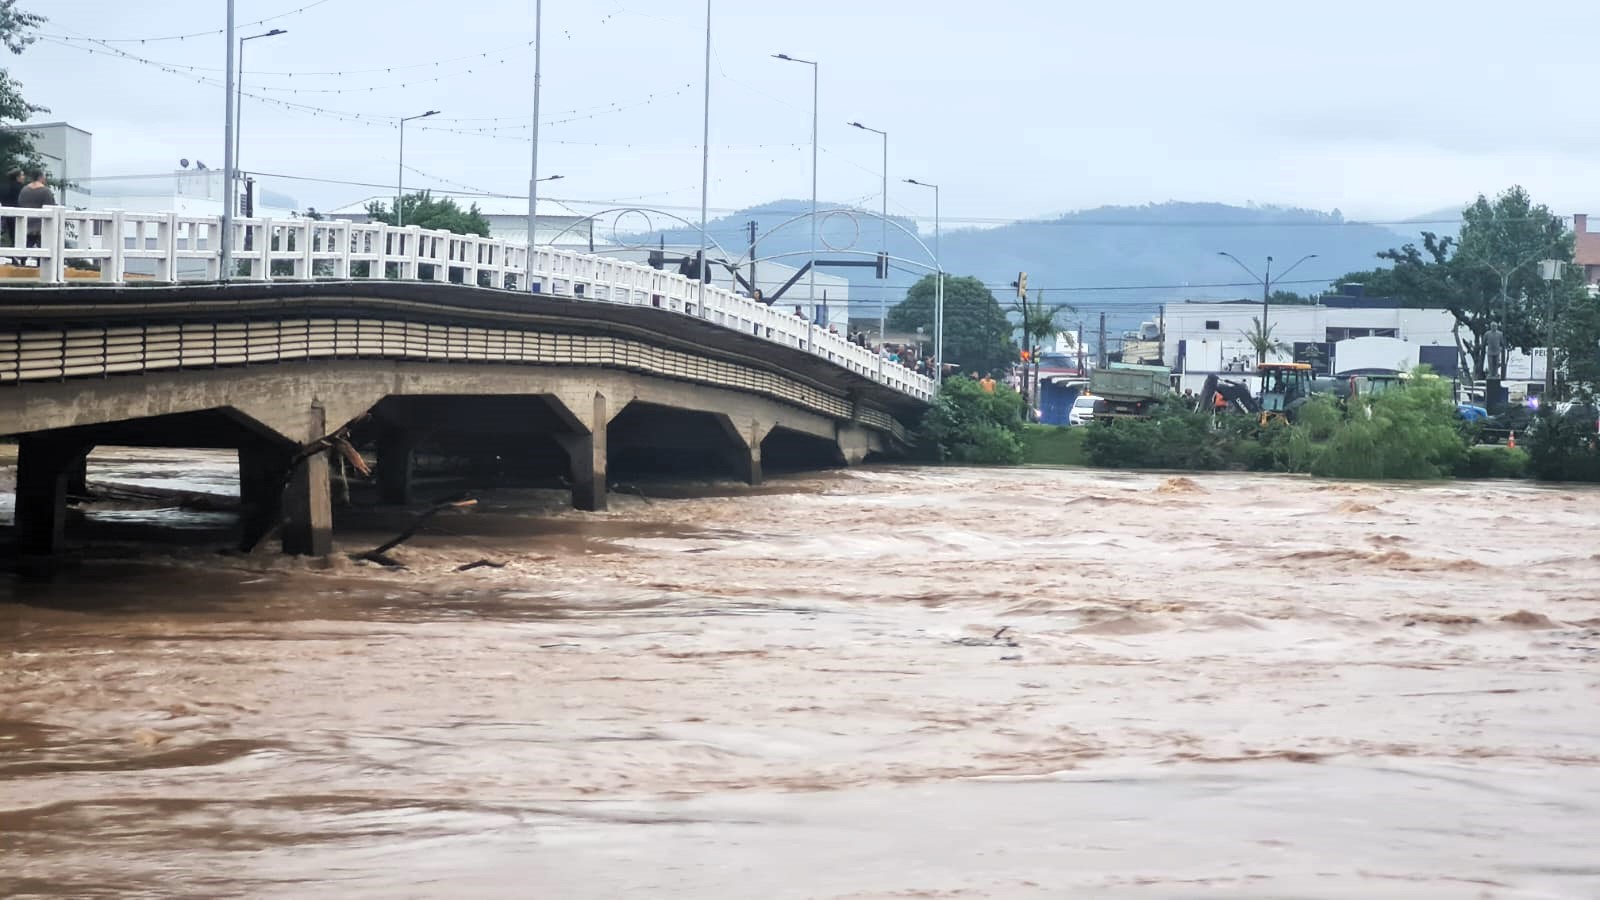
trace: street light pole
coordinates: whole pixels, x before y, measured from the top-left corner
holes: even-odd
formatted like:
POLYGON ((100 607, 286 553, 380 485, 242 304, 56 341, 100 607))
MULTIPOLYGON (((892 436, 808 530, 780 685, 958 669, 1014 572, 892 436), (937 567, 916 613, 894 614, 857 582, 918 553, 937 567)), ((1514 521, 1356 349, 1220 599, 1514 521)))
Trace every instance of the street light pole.
MULTIPOLYGON (((532 122, 531 127, 531 138, 532 142, 529 191, 527 251, 529 255, 528 272, 533 272, 532 256, 537 234, 537 213, 539 140, 542 52, 542 0, 535 0, 535 43, 532 122)), ((527 279, 528 291, 533 289, 534 281, 531 277, 527 279)))
POLYGON ((234 165, 235 67, 235 0, 227 0, 226 9, 225 139, 224 180, 226 194, 224 198, 220 247, 220 278, 224 281, 231 279, 233 266, 232 253, 233 205, 232 197, 235 174, 234 165))
POLYGON ((706 315, 704 304, 705 287, 708 280, 707 251, 707 222, 709 179, 709 117, 712 41, 712 0, 706 1, 703 121, 702 159, 702 190, 700 216, 700 244, 697 263, 699 281, 698 298, 701 302, 700 309, 702 315, 706 315))
MULTIPOLYGON (((1218 255, 1228 258, 1241 268, 1263 287, 1262 317, 1260 323, 1260 334, 1262 338, 1262 345, 1258 349, 1258 364, 1265 362, 1266 350, 1266 342, 1269 326, 1270 298, 1272 281, 1271 270, 1273 259, 1270 255, 1266 257, 1265 277, 1257 276, 1253 271, 1234 255, 1225 251, 1219 251, 1218 255)), ((1282 272, 1278 277, 1279 283, 1301 264, 1311 259, 1318 258, 1318 254, 1306 254, 1282 272)))
MULTIPOLYGON (((885 263, 888 255, 887 238, 888 145, 888 135, 886 131, 875 129, 856 121, 848 124, 856 128, 878 134, 882 137, 883 157, 881 210, 881 252, 885 257, 885 263)), ((887 298, 885 294, 880 303, 880 324, 879 341, 883 341, 886 330, 887 298)))
MULTIPOLYGON (((235 107, 235 166, 239 165, 242 154, 242 133, 243 83, 245 48, 246 43, 250 40, 272 37, 287 33, 285 29, 274 29, 265 33, 239 38, 237 89, 237 99, 235 107)), ((230 199, 235 195, 230 192, 230 199)))
POLYGON ((810 255, 810 262, 808 267, 810 300, 813 307, 813 320, 817 301, 816 280, 816 250, 818 234, 818 204, 817 200, 818 170, 817 162, 818 158, 819 68, 818 62, 791 57, 786 54, 775 54, 775 58, 811 66, 813 70, 812 176, 810 255))
POLYGON ((438 115, 439 110, 430 110, 422 114, 401 118, 399 122, 399 160, 397 184, 396 213, 397 228, 404 225, 403 210, 404 136, 406 122, 438 115))
POLYGON ((944 373, 943 364, 944 336, 944 275, 940 250, 941 224, 940 201, 940 189, 938 185, 911 179, 905 179, 906 183, 930 188, 934 191, 935 201, 935 237, 934 252, 937 275, 935 306, 935 377, 936 382, 942 382, 944 373))

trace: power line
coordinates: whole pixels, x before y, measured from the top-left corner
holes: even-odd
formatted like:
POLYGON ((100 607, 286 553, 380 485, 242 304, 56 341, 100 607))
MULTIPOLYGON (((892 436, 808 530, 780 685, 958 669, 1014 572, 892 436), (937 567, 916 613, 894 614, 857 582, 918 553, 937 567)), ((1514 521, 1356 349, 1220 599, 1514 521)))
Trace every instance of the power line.
MULTIPOLYGON (((134 38, 73 38, 56 35, 42 35, 40 36, 71 40, 89 40, 99 43, 134 43, 141 44, 174 41, 182 41, 199 37, 206 37, 224 34, 227 29, 214 29, 205 31, 156 37, 134 38)), ((315 0, 298 8, 237 26, 239 28, 250 28, 299 14, 333 0, 315 0)))

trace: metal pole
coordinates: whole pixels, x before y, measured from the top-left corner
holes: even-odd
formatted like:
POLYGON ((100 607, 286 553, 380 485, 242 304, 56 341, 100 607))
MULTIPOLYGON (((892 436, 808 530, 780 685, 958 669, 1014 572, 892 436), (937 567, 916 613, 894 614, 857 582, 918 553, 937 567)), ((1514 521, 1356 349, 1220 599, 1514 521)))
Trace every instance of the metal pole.
POLYGON ((1267 256, 1266 261, 1265 276, 1262 281, 1263 287, 1263 302, 1261 328, 1262 345, 1260 349, 1258 363, 1264 363, 1266 359, 1269 330, 1269 312, 1272 256, 1267 256))
POLYGON ((233 185, 235 179, 234 138, 235 92, 235 0, 226 0, 226 35, 225 140, 224 178, 226 189, 220 246, 220 276, 225 282, 232 277, 233 185))
MULTIPOLYGON (((888 252, 887 243, 887 201, 888 179, 888 132, 882 132, 883 154, 882 187, 882 223, 881 251, 887 256, 888 252)), ((886 332, 887 302, 880 302, 880 342, 886 332)), ((887 299, 883 294, 880 285, 880 295, 887 299)))
MULTIPOLYGON (((528 270, 530 274, 533 270, 532 256, 536 240, 538 219, 537 212, 539 139, 542 63, 542 0, 535 0, 535 46, 531 138, 532 142, 529 187, 527 248, 529 253, 528 270)), ((530 276, 526 281, 528 290, 532 291, 536 281, 530 276)))
MULTIPOLYGON (((816 250, 818 230, 817 214, 818 210, 817 195, 818 174, 817 169, 818 147, 818 128, 819 64, 813 61, 813 111, 811 227, 810 244, 809 289, 810 298, 813 308, 813 321, 816 317, 815 313, 817 296, 816 287, 816 250)), ((828 311, 824 308, 825 316, 828 311)))
POLYGON ((241 37, 238 41, 238 65, 234 125, 234 165, 239 166, 242 155, 242 79, 247 38, 241 37))
POLYGON ((399 123, 399 162, 397 172, 397 194, 395 207, 397 222, 397 227, 404 227, 403 212, 404 132, 404 128, 407 118, 402 118, 399 123))
POLYGON ((935 259, 938 272, 935 318, 935 349, 936 381, 943 382, 944 334, 945 275, 943 270, 940 243, 942 229, 940 207, 940 188, 935 184, 935 259))
POLYGON ((700 216, 700 244, 698 258, 698 275, 700 282, 698 294, 701 301, 701 315, 705 316, 704 301, 705 285, 708 280, 708 269, 706 257, 707 245, 707 221, 709 177, 709 117, 712 34, 711 28, 712 0, 706 0, 706 24, 704 82, 702 161, 702 190, 700 216))

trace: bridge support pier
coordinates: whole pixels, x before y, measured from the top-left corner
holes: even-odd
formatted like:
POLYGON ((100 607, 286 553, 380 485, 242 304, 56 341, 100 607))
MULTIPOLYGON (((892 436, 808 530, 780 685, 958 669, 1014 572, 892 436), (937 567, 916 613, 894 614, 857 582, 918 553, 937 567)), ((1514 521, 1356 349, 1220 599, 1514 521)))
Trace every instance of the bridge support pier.
POLYGON ((729 453, 729 457, 735 477, 752 486, 760 485, 764 479, 762 460, 762 445, 773 426, 764 422, 752 421, 744 430, 732 425, 731 420, 725 420, 724 426, 734 438, 734 446, 729 453))
POLYGON ((612 417, 606 396, 597 392, 590 397, 559 398, 563 407, 586 431, 560 435, 555 438, 568 455, 573 508, 586 511, 606 511, 608 503, 607 475, 607 429, 612 417))
POLYGON ((330 471, 327 452, 317 452, 307 457, 294 467, 283 496, 284 522, 282 536, 283 552, 290 555, 327 556, 333 552, 330 471))
POLYGON ((413 484, 416 437, 408 431, 390 428, 380 433, 377 442, 378 461, 376 469, 381 503, 395 505, 408 505, 414 501, 413 484))
POLYGON ((16 481, 15 527, 19 556, 48 555, 60 551, 65 545, 66 500, 72 476, 92 448, 81 441, 53 436, 45 432, 20 436, 16 481))

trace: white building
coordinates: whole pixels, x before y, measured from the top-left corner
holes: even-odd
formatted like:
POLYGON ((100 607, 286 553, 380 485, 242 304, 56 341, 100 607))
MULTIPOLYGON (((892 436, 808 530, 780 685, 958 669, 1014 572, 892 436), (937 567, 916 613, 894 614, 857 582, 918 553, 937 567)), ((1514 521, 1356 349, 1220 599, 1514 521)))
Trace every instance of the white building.
POLYGON ((92 175, 92 133, 63 122, 53 122, 4 127, 9 131, 21 131, 31 133, 35 147, 53 180, 70 184, 66 190, 58 192, 58 200, 65 206, 81 209, 91 207, 91 192, 86 182, 92 175))
MULTIPOLYGON (((1278 305, 1270 307, 1270 335, 1284 347, 1269 355, 1269 361, 1309 361, 1320 375, 1407 371, 1425 363, 1442 374, 1455 375, 1461 367, 1453 317, 1447 310, 1401 308, 1378 298, 1330 296, 1317 305, 1278 305)), ((1256 352, 1248 341, 1262 312, 1260 302, 1189 302, 1164 305, 1163 363, 1183 375, 1183 386, 1198 388, 1210 373, 1245 381, 1256 366, 1256 352)), ((1513 349, 1508 359, 1508 381, 1543 381, 1544 375, 1543 354, 1530 357, 1513 349)))
MULTIPOLYGON (((146 212, 175 212, 183 215, 206 216, 221 216, 226 192, 223 170, 195 168, 155 175, 114 176, 92 179, 90 183, 95 209, 115 209, 146 212)), ((301 213, 291 207, 270 207, 257 202, 252 204, 254 215, 259 218, 285 219, 297 217, 301 213)), ((253 182, 247 182, 252 188, 256 187, 253 182)))
MULTIPOLYGON (((538 244, 585 251, 594 246, 595 237, 593 220, 580 215, 564 204, 541 200, 539 204, 538 244)), ((486 197, 451 197, 464 209, 476 205, 489 225, 491 238, 526 244, 528 233, 528 204, 526 199, 486 197)), ((366 209, 376 201, 392 208, 394 195, 371 197, 324 213, 330 218, 364 223, 371 221, 366 209)))

